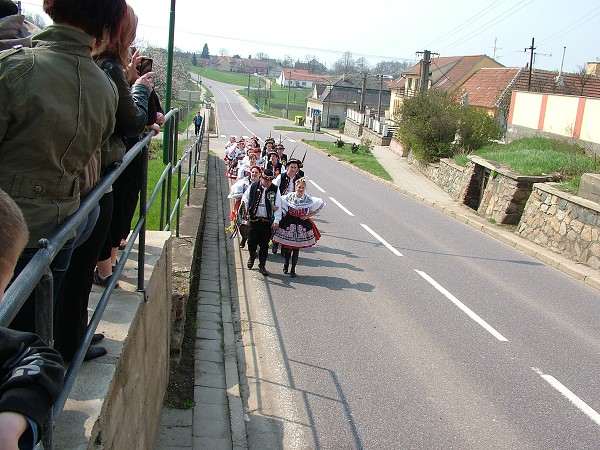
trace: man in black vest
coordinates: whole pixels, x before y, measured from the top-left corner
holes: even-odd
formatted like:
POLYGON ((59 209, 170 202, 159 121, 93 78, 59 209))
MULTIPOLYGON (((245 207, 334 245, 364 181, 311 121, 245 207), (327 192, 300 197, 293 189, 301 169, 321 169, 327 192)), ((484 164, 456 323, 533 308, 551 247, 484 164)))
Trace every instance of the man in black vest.
POLYGON ((244 193, 241 201, 245 203, 249 216, 248 248, 250 255, 247 266, 250 270, 253 266, 257 255, 257 246, 259 249, 258 253, 259 263, 259 272, 265 276, 269 276, 265 267, 268 254, 268 245, 272 235, 272 230, 278 228, 282 213, 281 204, 281 197, 278 187, 272 183, 274 177, 272 171, 267 169, 262 174, 260 180, 253 183, 244 193))

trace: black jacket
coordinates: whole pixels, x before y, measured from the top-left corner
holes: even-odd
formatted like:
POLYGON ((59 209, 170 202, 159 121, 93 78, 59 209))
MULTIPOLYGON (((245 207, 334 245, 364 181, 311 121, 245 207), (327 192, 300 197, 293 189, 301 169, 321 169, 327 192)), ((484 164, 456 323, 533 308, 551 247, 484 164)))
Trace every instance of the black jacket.
MULTIPOLYGON (((0 327, 0 412, 10 411, 19 413, 34 421, 38 426, 38 438, 41 434, 42 426, 53 404, 62 390, 64 373, 63 360, 58 352, 50 348, 36 335, 0 327)), ((36 443, 29 442, 24 448, 32 448, 36 443)), ((24 439, 31 439, 31 435, 21 439, 20 445, 24 439)))

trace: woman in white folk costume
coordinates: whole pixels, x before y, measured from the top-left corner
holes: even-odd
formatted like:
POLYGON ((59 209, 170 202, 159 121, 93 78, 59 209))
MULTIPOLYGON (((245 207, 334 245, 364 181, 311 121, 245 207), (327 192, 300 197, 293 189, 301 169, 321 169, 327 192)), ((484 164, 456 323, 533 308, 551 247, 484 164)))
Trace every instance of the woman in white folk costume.
POLYGON ((246 243, 248 235, 248 226, 247 219, 243 211, 240 212, 241 199, 244 193, 249 186, 260 178, 261 170, 258 166, 252 166, 248 176, 240 179, 231 186, 228 198, 236 200, 229 216, 232 221, 236 221, 239 231, 241 237, 240 248, 244 247, 246 243))
POLYGON ((281 220, 278 228, 273 236, 272 241, 283 246, 285 254, 285 260, 283 272, 287 274, 291 257, 291 264, 290 277, 296 277, 296 267, 299 255, 300 248, 307 248, 315 245, 321 235, 316 225, 311 219, 314 215, 318 214, 325 205, 322 198, 312 197, 306 193, 306 178, 301 178, 296 181, 295 186, 296 190, 288 194, 282 198, 282 209, 284 217, 281 220))

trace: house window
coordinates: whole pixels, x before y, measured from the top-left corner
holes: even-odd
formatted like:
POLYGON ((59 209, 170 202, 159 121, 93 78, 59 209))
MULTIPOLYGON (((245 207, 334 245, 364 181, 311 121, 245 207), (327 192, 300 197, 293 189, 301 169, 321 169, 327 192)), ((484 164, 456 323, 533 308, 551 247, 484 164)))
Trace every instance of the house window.
POLYGON ((306 86, 306 82, 301 82, 302 87, 303 86, 306 86))
POLYGON ((413 79, 412 78, 408 78, 408 90, 411 90, 412 88, 412 83, 413 79))

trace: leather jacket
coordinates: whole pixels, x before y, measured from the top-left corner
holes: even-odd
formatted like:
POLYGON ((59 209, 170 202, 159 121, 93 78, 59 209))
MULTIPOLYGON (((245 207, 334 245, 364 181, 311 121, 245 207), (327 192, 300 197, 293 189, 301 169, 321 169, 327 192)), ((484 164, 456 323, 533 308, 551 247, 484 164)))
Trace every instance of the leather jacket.
POLYGON ((37 247, 38 239, 51 236, 59 225, 79 207, 80 196, 79 175, 92 155, 113 132, 119 94, 114 84, 91 58, 92 37, 74 28, 57 25, 51 25, 31 37, 33 48, 18 47, 0 52, 0 148, 0 187, 12 197, 21 209, 29 229, 30 237, 27 247, 37 247))
POLYGON ((99 62, 100 67, 107 73, 115 84, 119 94, 119 98, 116 116, 116 121, 114 131, 109 139, 103 146, 101 150, 102 160, 102 170, 106 169, 110 164, 121 160, 126 152, 126 139, 140 135, 145 129, 148 116, 148 102, 150 94, 150 89, 145 85, 137 83, 131 86, 126 78, 124 69, 117 63, 111 59, 107 59, 99 62))

